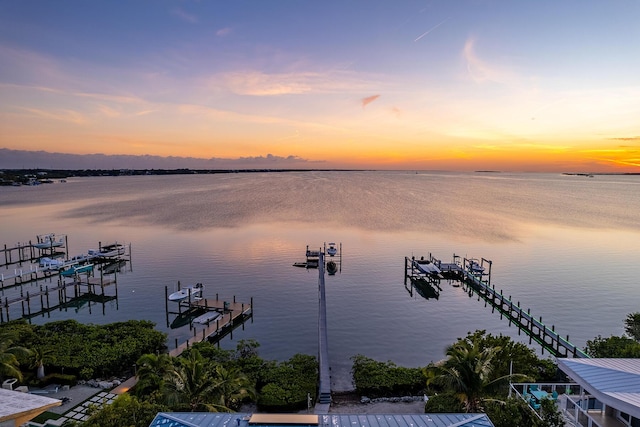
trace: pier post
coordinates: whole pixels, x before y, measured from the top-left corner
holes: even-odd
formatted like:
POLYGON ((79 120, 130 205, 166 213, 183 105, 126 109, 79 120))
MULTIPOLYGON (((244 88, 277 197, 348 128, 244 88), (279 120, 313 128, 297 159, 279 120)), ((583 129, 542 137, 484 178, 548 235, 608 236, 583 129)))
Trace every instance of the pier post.
POLYGON ((167 319, 167 323, 169 323, 168 320, 168 311, 169 313, 168 304, 168 288, 165 284, 165 310, 167 319))

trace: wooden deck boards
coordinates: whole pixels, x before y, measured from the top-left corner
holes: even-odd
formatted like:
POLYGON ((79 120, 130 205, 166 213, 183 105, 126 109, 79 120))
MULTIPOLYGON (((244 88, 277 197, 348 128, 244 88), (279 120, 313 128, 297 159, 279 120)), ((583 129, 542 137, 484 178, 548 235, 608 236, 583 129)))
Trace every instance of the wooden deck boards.
POLYGON ((243 320, 248 316, 252 314, 252 304, 226 301, 218 299, 204 299, 191 302, 191 306, 203 308, 209 311, 219 311, 223 314, 216 320, 205 325, 202 330, 169 352, 169 355, 174 357, 179 355, 195 343, 203 341, 210 337, 215 336, 221 333, 238 322, 243 320), (225 304, 227 304, 225 312, 225 304))

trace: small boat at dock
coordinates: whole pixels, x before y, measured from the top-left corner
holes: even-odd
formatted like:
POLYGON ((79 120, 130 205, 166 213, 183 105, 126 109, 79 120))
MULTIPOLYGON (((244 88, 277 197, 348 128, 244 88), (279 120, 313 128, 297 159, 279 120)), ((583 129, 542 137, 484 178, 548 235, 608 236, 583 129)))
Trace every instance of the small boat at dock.
POLYGON ((198 283, 193 286, 186 287, 174 292, 168 296, 168 301, 174 301, 178 302, 183 300, 191 296, 191 298, 196 298, 200 299, 202 297, 203 285, 202 283, 198 283))
POLYGON ((40 236, 38 238, 38 242, 31 245, 39 249, 48 249, 62 247, 64 246, 64 237, 59 237, 61 238, 56 241, 55 234, 51 233, 46 235, 40 236))
POLYGON ((336 244, 332 242, 333 243, 328 243, 327 253, 328 255, 333 257, 334 256, 338 253, 337 252, 336 244))
POLYGON ((72 277, 76 275, 85 273, 89 274, 93 272, 94 266, 93 264, 86 264, 84 265, 73 265, 66 269, 62 270, 60 274, 65 277, 72 277))
POLYGON ((337 271, 337 263, 332 260, 327 263, 327 271, 329 275, 335 275, 337 271))
POLYGON ((123 245, 115 244, 107 247, 104 247, 100 250, 90 249, 88 252, 88 256, 92 258, 97 258, 106 259, 119 257, 125 254, 125 248, 123 245))
POLYGON ((428 275, 432 275, 441 276, 441 270, 434 263, 429 260, 420 259, 414 261, 417 269, 423 273, 428 275))
POLYGON ((199 316, 194 319, 193 320, 194 323, 204 324, 208 324, 212 322, 214 322, 218 319, 222 317, 222 314, 216 311, 209 311, 199 316))
POLYGON ((44 270, 59 270, 69 266, 78 263, 74 261, 71 262, 53 258, 47 257, 42 257, 39 261, 39 267, 44 270))

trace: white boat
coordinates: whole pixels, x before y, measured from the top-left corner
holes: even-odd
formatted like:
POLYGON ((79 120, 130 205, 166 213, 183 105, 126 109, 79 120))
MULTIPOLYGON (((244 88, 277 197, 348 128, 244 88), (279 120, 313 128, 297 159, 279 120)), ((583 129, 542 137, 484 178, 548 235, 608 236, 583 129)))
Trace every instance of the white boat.
POLYGON ((422 260, 417 260, 415 261, 417 269, 426 274, 439 275, 441 274, 441 271, 435 264, 428 260, 420 259, 422 260))
POLYGON ((107 249, 100 250, 92 249, 88 250, 89 257, 98 258, 112 258, 121 256, 125 254, 125 250, 124 246, 120 245, 116 245, 107 249))
POLYGON ((78 263, 75 261, 66 261, 58 259, 54 259, 49 257, 42 257, 39 261, 39 265, 41 269, 46 270, 59 270, 78 263))
POLYGON ((64 237, 62 237, 58 240, 55 240, 55 234, 51 233, 53 234, 48 234, 43 236, 39 236, 38 242, 32 245, 33 246, 39 249, 47 249, 64 246, 64 237))
POLYGON ((336 245, 335 243, 328 243, 327 253, 329 256, 333 256, 337 254, 337 250, 336 245))
POLYGON ((216 311, 209 311, 193 319, 193 322, 201 324, 208 324, 212 322, 214 322, 218 319, 222 317, 222 314, 216 311))
POLYGON ((203 283, 197 283, 196 285, 183 288, 169 295, 168 298, 169 301, 177 301, 175 302, 181 301, 191 296, 191 298, 201 298, 203 289, 203 283))

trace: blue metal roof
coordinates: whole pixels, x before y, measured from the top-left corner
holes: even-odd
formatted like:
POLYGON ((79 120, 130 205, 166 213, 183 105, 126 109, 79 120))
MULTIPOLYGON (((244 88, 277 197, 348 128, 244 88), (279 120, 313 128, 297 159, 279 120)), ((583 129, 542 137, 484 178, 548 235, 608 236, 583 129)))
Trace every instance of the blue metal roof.
MULTIPOLYGON (((473 414, 458 413, 454 414, 383 414, 377 415, 369 414, 357 415, 353 414, 349 415, 332 414, 326 415, 318 415, 318 427, 325 427, 494 427, 492 423, 486 414, 473 414)), ((149 427, 249 427, 249 419, 251 414, 239 413, 158 413, 149 427)), ((281 427, 280 425, 274 424, 263 425, 251 424, 252 427, 281 427)))
POLYGON ((559 359, 557 361, 560 368, 570 377, 600 401, 611 407, 622 411, 640 419, 640 359, 625 359, 601 358, 579 359, 559 359))

